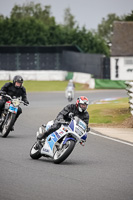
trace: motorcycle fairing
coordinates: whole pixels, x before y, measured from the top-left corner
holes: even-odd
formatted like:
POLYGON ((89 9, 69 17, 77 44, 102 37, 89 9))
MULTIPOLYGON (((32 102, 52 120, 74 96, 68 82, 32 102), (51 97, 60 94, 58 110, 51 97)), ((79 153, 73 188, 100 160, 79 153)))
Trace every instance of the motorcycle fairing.
POLYGON ((51 149, 52 150, 55 143, 55 141, 56 143, 58 139, 54 131, 53 133, 48 136, 47 138, 47 142, 49 145, 51 149))
POLYGON ((69 125, 69 126, 73 132, 74 130, 74 122, 73 119, 69 125))
POLYGON ((62 137, 67 134, 66 132, 59 129, 59 130, 52 133, 48 136, 44 145, 41 150, 41 153, 44 154, 48 155, 52 157, 53 155, 53 149, 56 142, 62 137))
POLYGON ((52 133, 47 137, 47 142, 51 149, 52 150, 54 146, 54 145, 62 136, 66 135, 66 132, 59 129, 59 130, 52 133))
POLYGON ((82 136, 81 139, 86 140, 87 138, 87 134, 86 134, 82 136))
POLYGON ((69 140, 77 141, 75 139, 71 137, 69 137, 65 138, 65 140, 63 142, 63 144, 67 144, 65 143, 69 140))
POLYGON ((86 125, 87 124, 83 123, 80 119, 78 125, 84 130, 86 130, 86 125))

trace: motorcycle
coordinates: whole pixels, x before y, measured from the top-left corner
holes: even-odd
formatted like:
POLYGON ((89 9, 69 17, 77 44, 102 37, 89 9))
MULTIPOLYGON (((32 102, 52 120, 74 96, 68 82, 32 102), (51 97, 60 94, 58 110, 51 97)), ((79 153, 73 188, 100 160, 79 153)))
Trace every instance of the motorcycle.
POLYGON ((74 98, 74 88, 72 87, 68 87, 67 89, 66 87, 65 95, 66 93, 66 97, 70 103, 74 98))
MULTIPOLYGON (((30 157, 33 159, 38 159, 42 157, 47 157, 52 158, 52 159, 55 164, 59 164, 61 163, 70 155, 74 148, 76 144, 80 144, 79 143, 84 146, 87 136, 87 131, 86 133, 87 128, 86 123, 76 116, 71 119, 70 123, 66 122, 61 122, 61 127, 56 131, 52 133, 44 140, 44 139, 40 141, 36 141, 33 145, 30 151, 30 157)), ((53 123, 53 121, 49 121, 51 122, 48 122, 45 129, 47 130, 53 123)), ((41 129, 37 134, 38 136, 38 134, 43 131, 41 129)))
POLYGON ((22 104, 27 105, 26 103, 19 98, 13 97, 13 98, 10 96, 6 94, 1 94, 2 97, 3 95, 6 99, 6 102, 4 106, 4 108, 1 114, 0 125, 0 131, 3 138, 7 137, 13 126, 16 118, 16 116, 20 103, 24 103, 22 104))

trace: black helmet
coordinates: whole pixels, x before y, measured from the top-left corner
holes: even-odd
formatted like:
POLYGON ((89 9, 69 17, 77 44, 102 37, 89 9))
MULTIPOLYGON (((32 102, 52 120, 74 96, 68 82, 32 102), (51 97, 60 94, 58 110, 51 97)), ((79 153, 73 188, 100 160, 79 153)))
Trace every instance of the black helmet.
POLYGON ((13 82, 14 86, 16 82, 22 83, 21 84, 22 87, 23 79, 20 75, 16 75, 13 79, 13 82))

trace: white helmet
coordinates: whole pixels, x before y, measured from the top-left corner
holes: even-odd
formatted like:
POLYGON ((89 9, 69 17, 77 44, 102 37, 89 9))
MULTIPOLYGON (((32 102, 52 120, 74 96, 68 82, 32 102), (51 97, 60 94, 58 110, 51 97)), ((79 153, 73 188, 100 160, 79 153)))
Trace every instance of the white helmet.
POLYGON ((87 108, 89 103, 88 98, 84 96, 81 96, 77 98, 76 105, 79 111, 82 112, 86 111, 87 108))

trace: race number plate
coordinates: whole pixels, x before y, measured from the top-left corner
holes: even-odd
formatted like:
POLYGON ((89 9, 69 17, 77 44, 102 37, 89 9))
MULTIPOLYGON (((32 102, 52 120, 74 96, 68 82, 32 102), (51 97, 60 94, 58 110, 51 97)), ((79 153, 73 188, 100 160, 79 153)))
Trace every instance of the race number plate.
POLYGON ((11 105, 10 104, 9 111, 13 113, 17 113, 18 108, 16 106, 16 108, 11 105))

